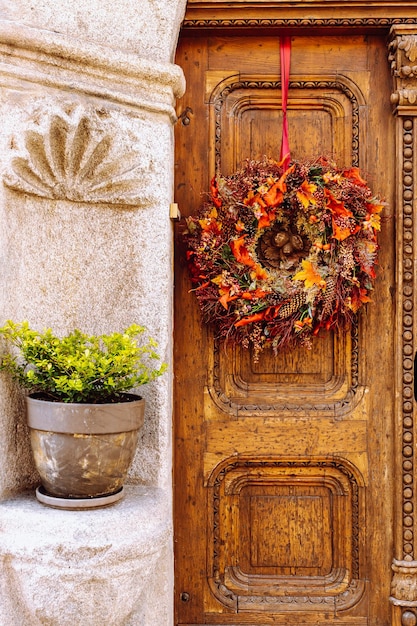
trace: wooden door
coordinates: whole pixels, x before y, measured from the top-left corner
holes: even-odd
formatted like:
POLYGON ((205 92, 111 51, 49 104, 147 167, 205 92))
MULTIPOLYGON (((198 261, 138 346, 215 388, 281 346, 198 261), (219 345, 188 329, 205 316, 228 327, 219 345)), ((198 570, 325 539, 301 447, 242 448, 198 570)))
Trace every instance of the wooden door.
MULTIPOLYGON (((377 279, 372 303, 361 313, 350 332, 318 338, 311 351, 300 348, 278 357, 266 352, 256 364, 246 349, 225 347, 202 322, 190 285, 180 233, 183 226, 177 225, 175 303, 175 494, 176 624, 314 626, 387 626, 390 622, 390 586, 393 549, 393 278, 394 256, 392 207, 394 160, 394 124, 390 107, 390 76, 384 35, 335 36, 310 33, 293 36, 288 115, 292 158, 300 159, 321 154, 333 155, 341 165, 359 165, 371 186, 387 199, 377 279)), ((180 118, 176 130, 176 198, 183 216, 196 212, 217 166, 228 175, 247 157, 259 158, 265 155, 278 157, 281 139, 281 103, 278 36, 253 31, 251 36, 224 33, 181 37, 176 61, 185 71, 188 91, 179 103, 180 118)))

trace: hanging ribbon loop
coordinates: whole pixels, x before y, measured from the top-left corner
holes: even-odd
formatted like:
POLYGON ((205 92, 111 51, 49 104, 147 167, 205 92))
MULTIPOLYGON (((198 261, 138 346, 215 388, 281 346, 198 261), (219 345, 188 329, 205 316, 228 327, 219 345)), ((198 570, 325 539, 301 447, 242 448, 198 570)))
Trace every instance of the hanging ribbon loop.
POLYGON ((291 37, 285 36, 280 38, 280 54, 281 76, 282 106, 282 112, 283 116, 282 123, 282 141, 281 146, 280 159, 283 163, 284 168, 287 169, 290 162, 290 151, 288 133, 287 106, 290 71, 291 51, 291 37))

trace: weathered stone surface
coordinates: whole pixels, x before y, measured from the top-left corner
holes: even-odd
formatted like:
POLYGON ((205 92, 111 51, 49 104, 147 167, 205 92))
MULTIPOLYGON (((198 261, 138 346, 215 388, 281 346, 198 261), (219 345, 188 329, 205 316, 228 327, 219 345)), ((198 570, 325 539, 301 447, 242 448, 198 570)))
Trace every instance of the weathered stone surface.
MULTIPOLYGON (((94 334, 119 330, 134 322, 146 325, 159 344, 161 356, 171 365, 172 338, 172 225, 169 220, 169 205, 173 200, 173 128, 176 98, 182 95, 185 87, 181 69, 171 64, 186 0, 94 0, 59 2, 55 0, 0 0, 0 177, 0 325, 5 319, 28 320, 34 328, 52 327, 58 334, 77 327, 94 334)), ((146 401, 145 419, 124 500, 106 509, 79 512, 54 510, 37 503, 34 493, 18 495, 40 483, 31 455, 22 393, 0 375, 0 622, 3 626, 75 626, 169 626, 172 622, 171 439, 172 382, 170 373, 139 391, 146 401)))
MULTIPOLYGON (((134 321, 148 325, 151 333, 158 341, 163 358, 169 361, 171 352, 172 250, 172 226, 169 220, 169 205, 173 198, 173 143, 174 99, 184 88, 182 72, 173 65, 156 63, 126 52, 115 51, 90 42, 76 42, 50 32, 7 23, 0 19, 0 62, 8 71, 0 74, 3 149, 0 155, 0 164, 4 184, 0 188, 0 282, 1 288, 0 319, 29 320, 34 327, 53 327, 59 334, 77 326, 93 334, 122 328, 134 321)), ((168 375, 144 389, 143 395, 149 400, 146 420, 141 439, 141 453, 132 465, 131 481, 168 485, 170 481, 170 446, 171 383, 168 375)), ((3 392, 0 396, 0 428, 13 432, 13 437, 0 444, 6 470, 0 473, 0 493, 7 494, 22 486, 30 487, 38 480, 30 455, 21 402, 11 402, 10 387, 1 379, 3 392)))
POLYGON ((38 0, 34 3, 23 0, 1 0, 0 5, 0 14, 3 19, 16 21, 40 29, 62 34, 69 38, 103 44, 111 48, 122 50, 129 50, 143 57, 160 61, 172 60, 177 40, 178 28, 185 10, 186 0, 142 0, 136 3, 129 0, 100 0, 85 0, 81 3, 77 0, 67 0, 64 6, 55 0, 38 0))
POLYGON ((156 200, 152 185, 155 174, 151 155, 153 146, 149 144, 149 137, 135 116, 117 112, 103 106, 84 105, 75 101, 61 101, 53 105, 45 101, 38 102, 32 109, 22 132, 11 138, 10 160, 3 182, 11 189, 51 200, 65 200, 98 204, 110 204, 141 207, 152 205, 156 200))
POLYGON ((0 510, 0 623, 9 626, 35 626, 47 624, 51 626, 73 626, 77 623, 87 626, 160 626, 170 623, 171 600, 166 591, 171 566, 170 547, 171 523, 166 494, 161 490, 142 487, 127 487, 125 499, 105 509, 93 511, 63 511, 47 508, 37 502, 32 494, 19 496, 3 501, 0 510))

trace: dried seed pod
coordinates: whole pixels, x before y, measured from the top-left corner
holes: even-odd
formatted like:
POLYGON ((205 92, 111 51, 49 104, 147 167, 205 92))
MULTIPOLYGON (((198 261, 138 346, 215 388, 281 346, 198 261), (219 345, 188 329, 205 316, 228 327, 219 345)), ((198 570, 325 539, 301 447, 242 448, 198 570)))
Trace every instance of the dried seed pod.
POLYGON ((275 245, 279 248, 283 247, 290 239, 290 235, 288 231, 280 231, 275 235, 274 240, 275 245))
POLYGON ((294 249, 297 250, 303 250, 304 246, 304 244, 303 240, 301 236, 297 234, 292 234, 291 237, 291 243, 294 249))

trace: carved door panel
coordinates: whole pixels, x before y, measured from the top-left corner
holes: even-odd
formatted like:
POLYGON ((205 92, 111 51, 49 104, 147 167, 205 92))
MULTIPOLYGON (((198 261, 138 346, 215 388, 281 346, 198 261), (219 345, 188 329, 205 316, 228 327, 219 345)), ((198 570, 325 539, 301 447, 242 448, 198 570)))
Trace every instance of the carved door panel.
MULTIPOLYGON (((392 297, 394 253, 393 220, 386 219, 383 227, 378 276, 373 300, 349 332, 319 337, 310 351, 301 348, 277 357, 265 352, 256 364, 246 349, 226 347, 216 341, 211 330, 203 325, 189 282, 178 224, 175 297, 175 478, 176 625, 217 624, 383 626, 390 624, 389 596, 393 547, 393 314, 392 297)), ((216 168, 229 175, 246 157, 278 156, 281 139, 281 87, 279 73, 279 38, 259 33, 255 36, 182 36, 176 61, 186 73, 187 90, 179 105, 180 118, 176 130, 176 199, 184 216, 196 212, 216 168)), ((390 106, 390 77, 384 36, 315 36, 311 34, 293 37, 288 113, 291 152, 294 159, 331 154, 342 164, 360 166, 371 186, 392 206, 395 132, 390 106)))

